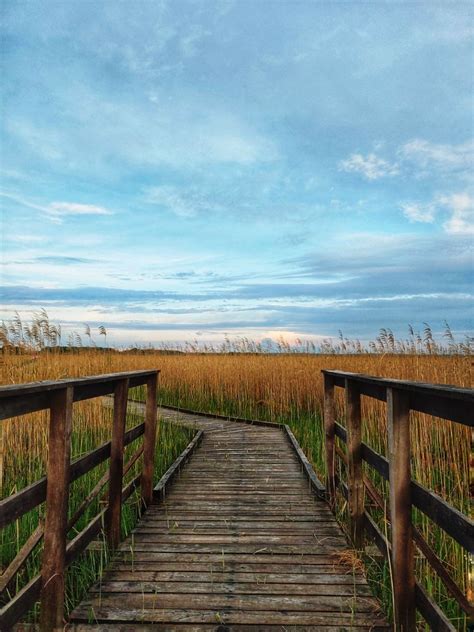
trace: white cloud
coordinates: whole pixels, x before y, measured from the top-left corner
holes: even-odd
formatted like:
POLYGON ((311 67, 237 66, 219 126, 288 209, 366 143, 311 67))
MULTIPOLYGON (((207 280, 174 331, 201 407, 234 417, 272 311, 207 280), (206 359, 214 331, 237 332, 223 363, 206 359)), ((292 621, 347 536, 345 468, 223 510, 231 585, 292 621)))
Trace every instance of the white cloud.
MULTIPOLYGON (((465 179, 471 177, 474 170, 474 141, 468 141, 455 145, 433 143, 424 139, 416 138, 405 143, 398 148, 392 161, 385 160, 373 152, 366 155, 355 153, 339 163, 339 169, 345 171, 359 173, 368 180, 375 180, 383 177, 399 175, 402 171, 415 177, 422 177, 432 173, 448 175, 452 178, 453 174, 465 179)), ((376 147, 380 148, 381 144, 377 142, 376 147)))
POLYGON ((410 161, 425 170, 438 170, 448 172, 455 171, 461 169, 468 169, 474 167, 474 142, 470 141, 457 145, 437 144, 421 139, 413 139, 402 146, 399 150, 398 154, 404 160, 410 161))
POLYGON ((344 171, 351 172, 360 173, 368 180, 375 180, 384 177, 397 175, 399 171, 398 165, 395 163, 391 163, 379 157, 373 153, 364 156, 361 154, 352 154, 348 159, 344 160, 339 163, 339 169, 344 171))
POLYGON ((451 217, 442 225, 447 233, 452 234, 474 235, 474 197, 466 193, 458 193, 446 196, 439 197, 439 203, 447 208, 451 213, 451 217))
POLYGON ((439 195, 435 199, 428 203, 424 203, 412 202, 403 204, 402 209, 405 216, 412 222, 433 223, 440 214, 448 212, 450 216, 442 224, 444 231, 449 234, 470 235, 474 234, 474 197, 467 192, 459 192, 447 195, 439 195))
POLYGON ((403 214, 412 222, 433 223, 435 218, 435 205, 431 203, 427 204, 415 203, 408 203, 402 204, 403 214))
POLYGON ((208 200, 207 197, 195 189, 182 191, 173 186, 165 185, 147 188, 145 192, 145 198, 146 202, 163 207, 180 217, 192 217, 202 211, 217 211, 222 210, 222 207, 208 200))
POLYGON ((37 210, 54 222, 61 222, 65 216, 90 215, 113 215, 112 211, 101 206, 91 204, 87 204, 67 202, 54 202, 47 204, 41 204, 23 197, 14 193, 10 193, 5 191, 0 191, 0 196, 11 200, 23 206, 37 210))
POLYGON ((68 215, 112 215, 113 212, 101 206, 87 204, 64 202, 51 202, 46 208, 46 212, 50 215, 56 217, 60 217, 68 215))

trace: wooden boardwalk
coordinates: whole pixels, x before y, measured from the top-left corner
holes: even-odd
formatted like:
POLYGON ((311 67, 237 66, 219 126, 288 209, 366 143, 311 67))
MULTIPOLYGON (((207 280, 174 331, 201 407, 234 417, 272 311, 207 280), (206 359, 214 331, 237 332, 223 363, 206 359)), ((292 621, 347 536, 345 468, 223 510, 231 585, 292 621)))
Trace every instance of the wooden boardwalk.
POLYGON ((386 630, 387 625, 359 567, 350 563, 350 549, 328 506, 315 498, 302 471, 301 462, 281 429, 173 412, 162 408, 161 415, 171 421, 192 425, 204 430, 202 442, 167 492, 165 500, 150 507, 128 539, 122 543, 100 582, 91 589, 87 600, 73 611, 68 629, 80 630, 165 630, 169 631, 226 630, 386 630))

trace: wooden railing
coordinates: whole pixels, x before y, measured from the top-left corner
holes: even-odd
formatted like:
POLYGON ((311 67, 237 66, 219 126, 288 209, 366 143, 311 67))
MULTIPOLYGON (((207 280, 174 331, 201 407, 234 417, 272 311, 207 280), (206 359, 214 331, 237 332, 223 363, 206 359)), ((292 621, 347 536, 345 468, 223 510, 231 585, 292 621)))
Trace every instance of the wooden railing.
POLYGON ((378 378, 358 374, 324 370, 325 395, 324 410, 328 498, 331 506, 335 508, 336 492, 340 490, 347 501, 348 506, 351 538, 356 548, 363 549, 365 534, 374 542, 383 555, 390 558, 393 586, 394 620, 396 629, 405 632, 415 630, 415 618, 417 609, 433 630, 451 630, 455 629, 440 609, 431 599, 415 577, 414 555, 416 546, 437 574, 450 594, 471 618, 474 613, 472 606, 463 592, 453 580, 436 553, 429 545, 412 522, 412 507, 419 509, 470 553, 474 551, 474 522, 434 493, 411 479, 410 411, 416 411, 473 427, 474 415, 474 390, 468 389, 378 378), (361 394, 387 403, 388 460, 362 441, 361 394), (391 525, 391 537, 389 542, 367 510, 365 504, 366 493, 374 505, 382 510, 391 525), (363 462, 375 469, 382 478, 389 482, 389 510, 386 509, 382 496, 370 479, 363 472, 363 462), (336 421, 334 387, 345 388, 345 428, 336 421), (347 485, 336 476, 336 457, 340 457, 347 467, 347 485), (336 437, 346 444, 347 450, 342 450, 337 444, 336 437))
POLYGON ((139 486, 143 503, 148 506, 152 502, 157 409, 157 391, 158 371, 137 371, 74 379, 0 387, 0 420, 46 409, 50 409, 47 472, 46 476, 0 502, 0 529, 46 501, 45 523, 38 526, 0 578, 0 592, 5 593, 39 542, 44 539, 41 573, 29 581, 0 611, 0 630, 9 630, 40 599, 40 627, 43 632, 64 629, 64 595, 66 567, 82 553, 103 528, 110 549, 116 548, 120 540, 121 506, 139 486), (71 462, 71 438, 73 402, 114 394, 113 424, 111 440, 71 462), (68 520, 69 484, 110 458, 110 467, 68 520), (146 384, 147 388, 145 421, 125 431, 128 392, 129 388, 146 384), (108 505, 82 530, 71 541, 67 541, 67 534, 108 483, 108 505), (123 487, 123 477, 143 454, 142 472, 123 487), (142 435, 143 443, 124 466, 124 448, 142 435))

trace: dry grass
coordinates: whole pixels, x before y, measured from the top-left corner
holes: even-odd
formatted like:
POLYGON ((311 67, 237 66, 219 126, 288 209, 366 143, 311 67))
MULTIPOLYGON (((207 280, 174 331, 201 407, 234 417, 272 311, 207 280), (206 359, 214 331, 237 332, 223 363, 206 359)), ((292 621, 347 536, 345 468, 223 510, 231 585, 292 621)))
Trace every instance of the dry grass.
MULTIPOLYGON (((182 354, 105 352, 95 349, 71 350, 67 353, 47 352, 0 356, 3 384, 152 368, 161 368, 160 396, 161 402, 205 411, 286 422, 291 425, 304 450, 311 458, 321 477, 325 475, 322 454, 323 437, 321 417, 323 394, 321 369, 337 369, 379 376, 470 387, 472 383, 472 356, 456 354, 384 354, 324 355, 287 353, 279 354, 182 354)), ((466 514, 469 510, 468 464, 471 438, 468 428, 422 415, 412 415, 412 465, 414 478, 434 491, 466 514)), ((45 456, 45 415, 39 414, 27 419, 12 420, 3 425, 2 441, 4 496, 35 479, 43 467, 45 456)), ((435 549, 460 586, 467 592, 468 561, 460 546, 431 523, 417 514, 416 520, 425 537, 435 549)), ((363 396, 364 439, 379 452, 386 453, 385 405, 363 396)), ((103 415, 95 403, 83 408, 77 423, 76 452, 80 452, 91 443, 87 437, 92 433, 96 440, 107 433, 103 415)), ((417 572, 424 584, 449 615, 459 629, 463 629, 465 621, 423 559, 419 557, 417 572)), ((376 577, 389 609, 389 580, 386 569, 379 569, 376 577)), ((379 489, 386 495, 383 482, 372 476, 379 489)))

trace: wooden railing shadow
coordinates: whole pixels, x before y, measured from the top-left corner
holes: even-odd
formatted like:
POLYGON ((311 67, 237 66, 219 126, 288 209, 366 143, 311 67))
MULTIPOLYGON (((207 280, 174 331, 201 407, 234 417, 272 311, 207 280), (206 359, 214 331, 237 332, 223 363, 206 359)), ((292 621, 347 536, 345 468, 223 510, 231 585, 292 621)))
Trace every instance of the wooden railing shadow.
POLYGON ((474 609, 464 593, 454 581, 438 556, 412 522, 412 507, 416 507, 459 543, 469 554, 474 552, 474 522, 433 492, 411 478, 410 411, 416 411, 468 426, 474 426, 474 390, 468 389, 379 378, 340 371, 324 370, 325 401, 324 408, 328 500, 334 509, 336 502, 336 493, 340 490, 348 503, 349 529, 354 546, 361 550, 364 545, 364 534, 375 543, 383 556, 390 558, 393 587, 394 623, 397 630, 410 631, 416 629, 415 618, 417 609, 433 630, 455 630, 453 626, 416 579, 414 557, 415 545, 437 574, 450 594, 469 617, 474 617, 474 609), (388 460, 362 441, 361 394, 387 403, 388 460), (389 508, 387 511, 381 495, 363 471, 363 462, 375 469, 382 478, 389 482, 389 508), (391 537, 389 542, 365 507, 365 494, 385 513, 385 518, 390 524, 391 537), (336 421, 334 387, 345 389, 345 427, 336 421), (347 484, 336 479, 336 456, 347 466, 347 484), (336 437, 346 444, 347 450, 343 451, 336 444, 336 437))
POLYGON ((77 379, 33 383, 0 388, 0 420, 46 409, 50 410, 47 472, 46 476, 0 502, 0 528, 3 528, 46 501, 45 521, 32 534, 0 578, 0 592, 7 590, 40 541, 44 539, 41 573, 32 579, 2 608, 0 616, 0 630, 10 630, 40 598, 40 629, 45 632, 64 629, 64 615, 65 570, 87 547, 103 529, 111 551, 119 545, 122 505, 140 486, 142 503, 146 507, 152 502, 157 409, 157 385, 159 370, 111 374, 77 379), (111 440, 71 462, 71 437, 73 402, 114 394, 113 422, 111 440), (110 458, 108 470, 68 520, 69 484, 110 458), (129 388, 147 385, 145 421, 125 431, 128 393, 129 388), (108 483, 108 505, 81 531, 71 541, 67 541, 67 534, 108 483), (123 488, 123 477, 143 454, 142 471, 123 488), (124 465, 124 448, 143 434, 143 443, 124 465))

